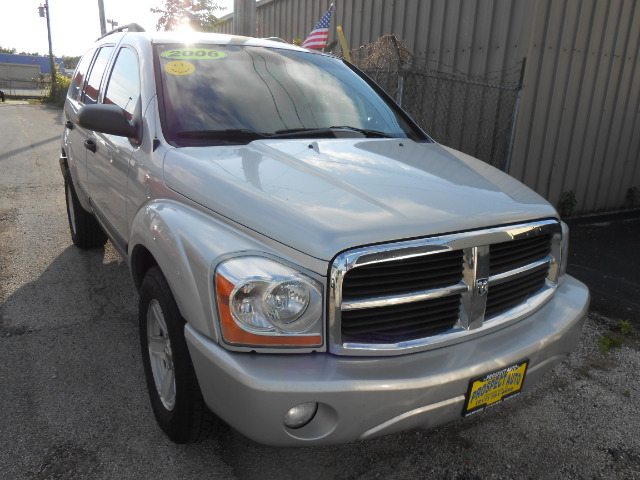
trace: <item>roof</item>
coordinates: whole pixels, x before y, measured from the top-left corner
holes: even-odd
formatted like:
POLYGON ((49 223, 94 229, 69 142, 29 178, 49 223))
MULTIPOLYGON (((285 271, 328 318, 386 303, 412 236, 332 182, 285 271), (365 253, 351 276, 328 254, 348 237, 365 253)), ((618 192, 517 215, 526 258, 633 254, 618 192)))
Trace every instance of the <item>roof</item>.
POLYGON ((105 35, 98 40, 98 44, 110 41, 115 38, 111 35, 121 38, 120 36, 135 36, 139 38, 144 38, 154 44, 171 43, 182 43, 186 44, 197 43, 209 43, 223 45, 240 45, 257 46, 296 50, 307 52, 309 50, 280 41, 226 34, 197 32, 170 32, 160 31, 158 32, 115 32, 109 35, 105 35))
POLYGON ((193 43, 213 43, 227 45, 239 45, 258 46, 282 48, 294 50, 307 51, 307 49, 303 49, 299 47, 279 41, 250 37, 226 34, 193 32, 187 33, 163 32, 153 32, 151 40, 154 43, 172 43, 176 42, 193 43))
MULTIPOLYGON (((39 65, 41 73, 46 74, 50 74, 51 72, 49 58, 48 56, 39 56, 23 55, 0 53, 0 63, 24 65, 39 65)), ((54 59, 59 68, 64 68, 63 59, 55 57, 54 59)))

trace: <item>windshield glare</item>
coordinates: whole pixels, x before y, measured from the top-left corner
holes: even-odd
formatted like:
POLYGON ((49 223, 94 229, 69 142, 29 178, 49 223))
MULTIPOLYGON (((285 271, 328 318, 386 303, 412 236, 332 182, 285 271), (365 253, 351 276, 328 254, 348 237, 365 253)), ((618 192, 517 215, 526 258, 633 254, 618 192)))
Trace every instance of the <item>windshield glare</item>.
POLYGON ((338 59, 313 53, 262 47, 202 44, 198 45, 156 45, 163 101, 161 102, 163 127, 166 138, 175 145, 208 144, 245 143, 256 138, 248 138, 244 142, 229 137, 228 131, 247 133, 255 132, 266 136, 291 130, 327 128, 339 126, 379 132, 392 137, 408 137, 424 141, 421 134, 410 126, 397 111, 376 93, 370 85, 338 59), (198 139, 196 134, 184 136, 185 132, 203 132, 203 137, 198 139), (225 131, 227 135, 216 138, 214 133, 225 131))

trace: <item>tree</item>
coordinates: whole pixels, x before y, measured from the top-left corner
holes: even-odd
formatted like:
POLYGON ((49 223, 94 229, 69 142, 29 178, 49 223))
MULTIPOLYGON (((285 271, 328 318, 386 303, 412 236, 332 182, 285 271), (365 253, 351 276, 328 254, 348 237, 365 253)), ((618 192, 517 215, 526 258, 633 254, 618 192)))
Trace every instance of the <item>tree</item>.
POLYGON ((211 32, 218 30, 218 21, 213 12, 222 8, 210 0, 164 0, 165 4, 164 8, 150 8, 152 13, 161 14, 156 26, 157 30, 171 31, 176 29, 187 22, 194 31, 211 32))
POLYGON ((79 56, 66 56, 64 55, 61 57, 63 61, 64 67, 67 70, 74 70, 80 58, 79 56))
POLYGON ((1 46, 0 47, 0 53, 14 54, 16 53, 16 49, 14 48, 5 48, 1 46))

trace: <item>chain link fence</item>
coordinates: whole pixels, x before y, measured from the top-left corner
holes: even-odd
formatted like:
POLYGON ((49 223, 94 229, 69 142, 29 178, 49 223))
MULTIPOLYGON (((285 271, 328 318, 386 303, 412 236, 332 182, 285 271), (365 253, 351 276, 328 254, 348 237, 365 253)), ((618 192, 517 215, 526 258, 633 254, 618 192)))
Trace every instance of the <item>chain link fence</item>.
POLYGON ((418 124, 436 141, 480 159, 504 171, 508 170, 515 121, 525 62, 508 71, 493 72, 481 79, 457 72, 453 68, 440 64, 433 64, 417 59, 410 54, 402 42, 392 35, 385 35, 374 44, 367 45, 351 52, 352 61, 372 78, 409 113, 418 124))
POLYGON ((14 79, 0 79, 0 89, 4 92, 7 97, 46 97, 49 95, 51 87, 51 80, 23 79, 18 80, 14 79))

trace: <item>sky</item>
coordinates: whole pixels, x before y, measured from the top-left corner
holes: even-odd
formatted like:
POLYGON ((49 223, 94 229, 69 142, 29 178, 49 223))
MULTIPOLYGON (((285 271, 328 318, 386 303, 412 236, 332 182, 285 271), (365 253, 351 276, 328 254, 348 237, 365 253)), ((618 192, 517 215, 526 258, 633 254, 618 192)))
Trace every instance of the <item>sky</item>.
MULTIPOLYGON (((48 0, 50 12, 51 29, 53 52, 55 56, 78 56, 83 54, 100 35, 98 0, 48 0)), ((38 16, 38 7, 42 2, 38 0, 0 0, 0 46, 30 53, 37 52, 43 55, 48 55, 48 44, 46 19, 38 16)), ((150 12, 150 7, 160 7, 165 3, 161 0, 103 0, 105 11, 105 18, 115 20, 120 26, 130 23, 138 23, 148 31, 154 31, 158 16, 150 12)), ((216 11, 216 16, 221 17, 231 12, 233 8, 233 0, 216 0, 217 4, 226 9, 216 11)), ((107 30, 111 30, 111 25, 107 22, 107 30)))

